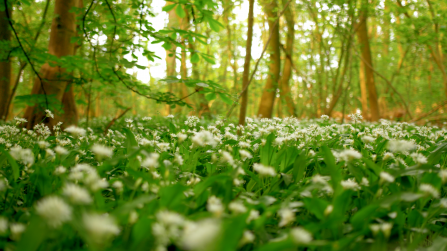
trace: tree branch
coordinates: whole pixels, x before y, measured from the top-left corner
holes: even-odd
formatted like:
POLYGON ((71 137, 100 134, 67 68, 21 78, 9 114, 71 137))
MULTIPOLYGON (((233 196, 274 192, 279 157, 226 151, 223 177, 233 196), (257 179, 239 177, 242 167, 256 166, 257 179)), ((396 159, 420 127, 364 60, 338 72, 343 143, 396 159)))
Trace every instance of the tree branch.
POLYGON ((47 96, 43 83, 43 81, 39 74, 36 70, 24 48, 18 36, 16 29, 15 29, 10 17, 7 0, 4 0, 5 10, 6 15, 8 19, 8 22, 10 26, 13 31, 16 38, 21 49, 28 61, 33 71, 36 75, 38 78, 40 82, 41 88, 45 96, 46 109, 48 109, 48 101, 47 96))

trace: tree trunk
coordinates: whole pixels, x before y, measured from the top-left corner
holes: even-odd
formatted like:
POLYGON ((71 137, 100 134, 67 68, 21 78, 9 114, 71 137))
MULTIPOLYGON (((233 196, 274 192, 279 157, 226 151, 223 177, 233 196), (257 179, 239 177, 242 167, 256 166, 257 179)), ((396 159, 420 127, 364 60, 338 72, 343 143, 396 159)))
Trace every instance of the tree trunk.
MULTIPOLYGON (((172 46, 171 50, 167 50, 166 53, 166 73, 167 77, 177 77, 176 66, 176 57, 175 57, 177 46, 173 45, 172 46)), ((168 28, 178 28, 179 23, 178 18, 175 12, 175 9, 172 10, 168 12, 169 18, 168 28)), ((170 84, 169 85, 169 92, 174 93, 176 88, 179 84, 177 82, 176 84, 172 83, 170 84)), ((166 115, 172 114, 171 113, 171 106, 167 103, 165 106, 166 111, 166 115)), ((172 3, 166 2, 166 5, 170 5, 172 3)))
MULTIPOLYGON (((76 35, 76 26, 75 13, 71 12, 72 7, 76 7, 78 2, 77 0, 56 0, 55 5, 55 17, 52 22, 49 45, 49 53, 55 56, 60 57, 74 54, 74 44, 70 42, 71 38, 76 35)), ((53 95, 57 100, 62 101, 67 85, 66 76, 63 75, 67 71, 59 66, 50 66, 49 63, 45 63, 42 67, 39 75, 43 81, 41 82, 39 78, 35 79, 31 94, 40 94, 53 95)), ((40 105, 26 108, 25 116, 28 120, 27 128, 31 129, 36 124, 41 122, 45 117, 45 113, 40 105)), ((51 119, 46 118, 44 122, 52 128, 53 125, 65 118, 55 111, 54 110, 55 118, 51 119)))
POLYGON ((280 73, 280 58, 279 35, 279 29, 278 25, 274 25, 275 21, 278 16, 276 12, 278 8, 276 1, 270 1, 272 2, 265 5, 265 12, 267 15, 268 20, 269 30, 272 36, 268 48, 270 55, 269 74, 266 83, 264 87, 259 106, 258 115, 263 118, 271 118, 276 94, 276 90, 278 86, 279 77, 280 73))
MULTIPOLYGON (((284 100, 287 106, 287 110, 290 116, 296 116, 296 112, 295 105, 291 93, 289 84, 292 70, 292 62, 294 39, 295 32, 294 27, 295 24, 293 14, 290 8, 286 8, 284 14, 286 20, 287 28, 287 35, 286 46, 285 51, 288 56, 285 57, 285 61, 281 77, 280 86, 280 93, 281 101, 284 100)), ((288 2, 283 0, 283 6, 288 2)), ((279 100, 277 104, 280 104, 279 100)))
POLYGON ((242 97, 239 115, 239 125, 245 125, 246 114, 247 110, 248 98, 248 86, 250 69, 251 53, 252 43, 253 31, 254 17, 253 19, 254 13, 254 0, 249 0, 248 26, 246 46, 246 52, 244 64, 243 78, 242 91, 242 97))
MULTIPOLYGON (((11 73, 11 62, 7 57, 9 53, 3 53, 2 58, 0 58, 0 91, 1 89, 0 96, 0 120, 2 119, 6 120, 6 117, 8 106, 7 107, 9 96, 10 91, 11 73)), ((3 45, 5 44, 9 44, 11 37, 11 33, 8 19, 7 18, 5 7, 3 1, 1 1, 0 5, 4 11, 0 11, 0 41, 3 45)), ((9 49, 9 46, 6 47, 9 49)))
MULTIPOLYGON (((73 82, 69 87, 68 91, 64 92, 63 98, 62 99, 62 103, 64 107, 64 113, 63 117, 64 117, 63 121, 65 126, 73 125, 77 125, 78 123, 79 116, 75 100, 74 89, 73 82)), ((78 0, 77 5, 77 7, 82 9, 84 7, 83 4, 83 0, 78 0)), ((76 43, 74 46, 73 55, 76 55, 77 50, 81 45, 76 43)), ((76 25, 76 36, 79 36, 79 30, 81 29, 80 25, 76 25)))
POLYGON ((357 35, 361 46, 361 54, 365 62, 361 59, 360 66, 360 78, 362 90, 362 104, 363 106, 364 96, 363 92, 364 87, 367 90, 368 94, 370 109, 370 119, 373 121, 379 121, 380 116, 377 93, 374 78, 374 73, 372 69, 373 64, 372 59, 370 46, 369 42, 367 25, 368 11, 367 13, 368 2, 364 0, 362 5, 362 9, 360 12, 359 22, 359 27, 357 31, 357 35), (368 64, 372 67, 368 67, 367 63, 368 64))

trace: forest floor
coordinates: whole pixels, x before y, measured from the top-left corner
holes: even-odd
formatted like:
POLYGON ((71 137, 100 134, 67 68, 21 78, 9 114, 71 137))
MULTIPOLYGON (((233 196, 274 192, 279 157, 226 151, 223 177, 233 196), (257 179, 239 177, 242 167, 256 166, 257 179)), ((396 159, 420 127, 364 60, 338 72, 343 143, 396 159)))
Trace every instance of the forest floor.
POLYGON ((350 123, 339 124, 328 118, 310 120, 284 119, 247 119, 247 126, 239 126, 220 120, 202 120, 195 117, 135 117, 117 120, 110 129, 103 133, 111 118, 97 118, 90 120, 90 127, 48 128, 41 124, 29 131, 21 128, 22 118, 0 126, 0 249, 7 250, 295 250, 357 250, 364 248, 371 250, 443 250, 447 245, 445 222, 447 221, 446 171, 447 132, 445 128, 419 126, 406 123, 396 123, 383 120, 379 123, 362 122, 360 116, 352 114, 350 123))

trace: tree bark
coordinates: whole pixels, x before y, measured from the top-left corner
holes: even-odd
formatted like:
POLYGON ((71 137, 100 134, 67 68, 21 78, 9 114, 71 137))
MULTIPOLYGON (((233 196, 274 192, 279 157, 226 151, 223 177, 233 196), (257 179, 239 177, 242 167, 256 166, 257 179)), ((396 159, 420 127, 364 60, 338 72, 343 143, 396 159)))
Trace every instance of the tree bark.
MULTIPOLYGON (((49 53, 55 56, 60 57, 74 54, 74 43, 70 43, 71 37, 76 36, 76 25, 75 14, 71 11, 72 7, 76 7, 78 2, 77 0, 56 0, 55 5, 55 16, 52 22, 49 45, 49 53)), ((60 66, 50 66, 49 63, 45 63, 42 67, 39 74, 42 80, 42 84, 39 78, 35 79, 31 94, 40 94, 53 95, 58 100, 62 102, 63 97, 67 86, 67 82, 65 74, 66 70, 60 66)), ((26 108, 25 116, 28 120, 27 128, 31 129, 36 124, 40 123, 45 117, 45 113, 42 108, 37 105, 26 108)), ((46 118, 44 122, 52 128, 53 125, 65 118, 55 111, 54 110, 55 118, 51 119, 46 118)))
POLYGON ((278 8, 276 1, 272 1, 265 5, 265 12, 267 15, 268 20, 269 30, 272 35, 268 48, 270 54, 269 73, 266 83, 264 87, 259 106, 258 115, 263 118, 271 118, 272 116, 274 103, 276 94, 276 90, 278 86, 279 77, 280 73, 280 66, 281 62, 280 57, 279 34, 279 27, 277 24, 275 27, 275 21, 278 16, 276 11, 278 8))
MULTIPOLYGON (((177 77, 176 66, 176 50, 177 46, 173 45, 172 46, 171 50, 167 50, 166 53, 166 73, 167 77, 177 77)), ((175 12, 175 8, 168 13, 169 17, 168 28, 173 28, 171 27, 177 28, 179 24, 178 18, 175 12)), ((169 92, 174 93, 176 88, 178 85, 178 83, 175 84, 173 83, 169 85, 169 92)), ((168 103, 165 107, 166 111, 166 115, 172 114, 171 113, 171 107, 168 103)), ((166 1, 166 5, 170 5, 171 3, 166 1)))
POLYGON ((368 1, 364 0, 362 4, 362 8, 360 12, 359 23, 359 27, 357 31, 357 35, 361 46, 361 53, 363 58, 366 62, 360 61, 360 78, 362 93, 362 107, 365 97, 364 92, 367 91, 369 100, 370 115, 370 120, 375 121, 379 121, 380 116, 377 93, 375 83, 373 70, 365 64, 373 65, 368 35, 367 21, 368 15, 367 6, 368 8, 368 1))
MULTIPOLYGON (((287 37, 285 51, 288 56, 285 57, 283 70, 282 72, 280 84, 280 99, 285 101, 287 108, 288 114, 296 117, 296 110, 294 102, 291 93, 289 84, 292 70, 292 62, 294 39, 295 32, 294 25, 295 25, 294 20, 293 14, 290 8, 286 8, 284 14, 286 20, 287 30, 287 37)), ((283 5, 285 5, 287 1, 283 0, 283 5)), ((281 102, 278 100, 278 104, 281 102)))
POLYGON ((243 79, 242 90, 244 90, 241 97, 242 98, 241 103, 239 115, 239 125, 245 125, 246 114, 247 110, 248 98, 248 90, 247 86, 249 82, 250 65, 251 57, 252 39, 253 35, 254 13, 254 0, 249 0, 248 26, 246 46, 246 51, 244 64, 243 79))
MULTIPOLYGON (((78 123, 79 116, 75 100, 74 89, 73 82, 68 89, 64 94, 62 99, 62 103, 64 107, 64 113, 63 117, 64 117, 63 121, 65 126, 73 125, 77 125, 78 123)), ((83 0, 78 0, 76 8, 83 8, 83 0)), ((74 46, 73 55, 76 55, 77 49, 82 45, 80 45, 76 43, 74 46)), ((79 36, 80 25, 77 25, 76 30, 76 36, 79 36)))
MULTIPOLYGON (((8 57, 8 53, 2 53, 0 60, 0 116, 0 120, 2 119, 6 120, 6 118, 8 107, 8 102, 10 90, 11 74, 11 62, 8 57)), ((6 13, 5 7, 3 1, 1 1, 0 5, 4 11, 0 11, 0 42, 3 44, 9 44, 11 39, 11 33, 9 24, 6 13)))

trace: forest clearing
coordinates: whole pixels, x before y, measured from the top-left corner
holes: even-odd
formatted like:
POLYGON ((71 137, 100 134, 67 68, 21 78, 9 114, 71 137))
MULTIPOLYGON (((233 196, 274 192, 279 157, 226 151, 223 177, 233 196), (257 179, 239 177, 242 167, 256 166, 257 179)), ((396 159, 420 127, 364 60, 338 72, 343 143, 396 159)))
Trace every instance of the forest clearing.
POLYGON ((0 249, 9 251, 64 250, 244 251, 309 250, 447 250, 447 115, 447 59, 447 2, 440 0, 174 0, 0 0, 0 249))

